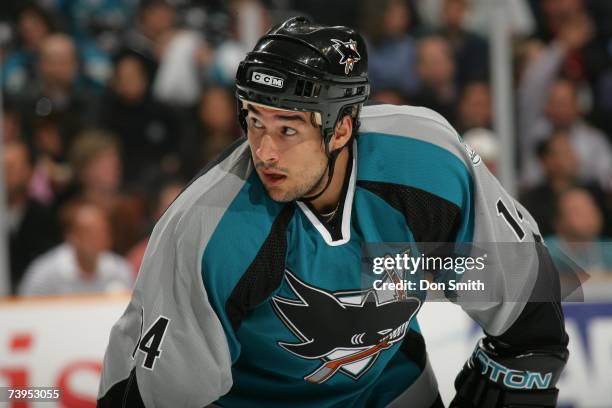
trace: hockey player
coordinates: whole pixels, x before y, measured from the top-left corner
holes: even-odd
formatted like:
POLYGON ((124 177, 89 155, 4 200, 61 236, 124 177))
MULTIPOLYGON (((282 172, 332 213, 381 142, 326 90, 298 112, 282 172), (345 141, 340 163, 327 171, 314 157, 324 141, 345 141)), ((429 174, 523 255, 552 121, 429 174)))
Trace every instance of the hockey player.
POLYGON ((555 384, 567 359, 567 339, 554 278, 548 302, 512 302, 513 294, 531 292, 548 270, 550 259, 536 245, 540 238, 532 217, 506 193, 474 153, 464 148, 456 132, 444 118, 429 109, 386 105, 362 106, 368 97, 367 56, 363 39, 352 28, 320 26, 297 16, 270 30, 240 64, 236 81, 239 118, 247 137, 237 142, 213 164, 202 171, 168 209, 153 231, 130 304, 112 331, 104 363, 98 403, 99 407, 202 407, 210 404, 227 407, 443 407, 415 315, 424 299, 401 292, 391 301, 384 301, 373 290, 362 285, 360 268, 362 244, 389 242, 521 242, 533 249, 502 264, 490 290, 498 299, 482 308, 470 302, 461 305, 483 328, 486 334, 456 379, 455 407, 554 407, 557 395, 555 384))

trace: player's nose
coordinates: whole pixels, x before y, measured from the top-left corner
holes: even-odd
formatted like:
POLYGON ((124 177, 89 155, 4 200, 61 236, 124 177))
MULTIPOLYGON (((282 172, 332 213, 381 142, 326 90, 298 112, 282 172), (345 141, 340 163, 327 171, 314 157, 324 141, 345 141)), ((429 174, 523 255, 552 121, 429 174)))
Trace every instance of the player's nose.
POLYGON ((279 157, 278 149, 273 138, 269 135, 265 134, 261 139, 258 147, 256 153, 260 160, 264 162, 274 162, 278 161, 279 157))

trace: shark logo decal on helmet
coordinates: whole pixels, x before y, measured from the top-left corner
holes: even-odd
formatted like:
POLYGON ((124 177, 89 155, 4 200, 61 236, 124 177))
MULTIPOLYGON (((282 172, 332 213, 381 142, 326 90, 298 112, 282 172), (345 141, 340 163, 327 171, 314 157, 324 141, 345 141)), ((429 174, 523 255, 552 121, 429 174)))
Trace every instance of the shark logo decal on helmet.
POLYGON ((348 75, 352 70, 355 63, 359 61, 362 58, 357 50, 357 42, 351 39, 347 43, 336 39, 332 39, 334 49, 339 53, 341 57, 339 63, 345 65, 345 74, 348 75))

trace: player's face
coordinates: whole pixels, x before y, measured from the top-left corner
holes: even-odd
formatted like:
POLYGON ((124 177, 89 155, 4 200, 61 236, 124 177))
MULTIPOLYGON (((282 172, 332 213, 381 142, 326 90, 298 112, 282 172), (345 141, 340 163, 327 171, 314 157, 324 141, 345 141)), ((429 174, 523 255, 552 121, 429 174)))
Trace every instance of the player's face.
POLYGON ((252 155, 256 170, 268 193, 273 200, 281 202, 290 201, 319 192, 325 180, 321 180, 327 169, 327 158, 325 154, 320 129, 311 122, 311 113, 287 111, 249 105, 249 112, 247 117, 248 129, 247 133, 252 155))

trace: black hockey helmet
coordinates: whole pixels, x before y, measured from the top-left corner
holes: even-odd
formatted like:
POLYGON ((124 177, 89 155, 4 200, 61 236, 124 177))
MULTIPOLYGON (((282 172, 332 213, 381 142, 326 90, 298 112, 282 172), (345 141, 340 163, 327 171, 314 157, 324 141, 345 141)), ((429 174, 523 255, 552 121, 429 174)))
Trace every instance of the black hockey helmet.
POLYGON ((238 99, 239 118, 241 125, 246 132, 246 116, 245 101, 286 110, 315 112, 317 124, 320 125, 326 147, 342 114, 348 109, 357 122, 360 108, 369 96, 370 88, 367 75, 367 53, 364 40, 355 30, 342 26, 325 26, 316 24, 304 17, 293 17, 273 28, 259 40, 254 48, 238 66, 236 81, 236 95, 238 99))

